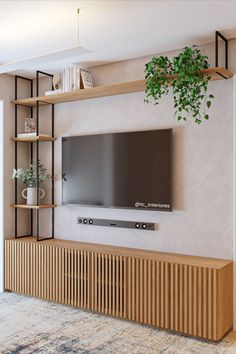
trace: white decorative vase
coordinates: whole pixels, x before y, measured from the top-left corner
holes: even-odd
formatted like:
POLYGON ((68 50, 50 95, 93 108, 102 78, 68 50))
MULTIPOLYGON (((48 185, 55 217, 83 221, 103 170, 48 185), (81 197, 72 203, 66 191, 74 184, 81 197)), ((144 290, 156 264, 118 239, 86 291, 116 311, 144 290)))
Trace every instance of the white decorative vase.
MULTIPOLYGON (((25 188, 22 192, 22 197, 25 199, 27 199, 27 205, 36 205, 37 203, 37 188, 35 187, 27 187, 29 188, 25 188)), ((40 195, 39 198, 42 199, 45 195, 45 191, 43 189, 39 188, 40 195)))

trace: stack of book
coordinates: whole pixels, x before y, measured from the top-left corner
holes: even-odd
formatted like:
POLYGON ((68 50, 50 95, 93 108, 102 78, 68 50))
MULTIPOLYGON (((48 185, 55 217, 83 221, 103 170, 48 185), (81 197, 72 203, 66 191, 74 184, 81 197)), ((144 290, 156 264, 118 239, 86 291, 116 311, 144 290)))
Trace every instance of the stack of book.
POLYGON ((47 91, 46 90, 45 95, 57 94, 60 93, 69 92, 73 90, 80 89, 80 67, 77 65, 71 65, 63 70, 63 74, 62 72, 61 77, 62 86, 61 88, 55 89, 52 91, 47 91))
POLYGON ((73 90, 80 89, 80 67, 76 65, 73 65, 68 67, 63 70, 62 78, 63 86, 63 91, 65 92, 69 92, 73 90))

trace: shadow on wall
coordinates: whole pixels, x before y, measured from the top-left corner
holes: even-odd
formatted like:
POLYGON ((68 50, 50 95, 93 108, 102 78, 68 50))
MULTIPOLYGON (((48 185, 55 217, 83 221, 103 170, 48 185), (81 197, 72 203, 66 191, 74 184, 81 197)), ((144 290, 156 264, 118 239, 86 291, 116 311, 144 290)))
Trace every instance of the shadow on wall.
POLYGON ((172 157, 173 169, 172 177, 173 199, 173 210, 185 210, 184 195, 184 167, 185 169, 184 160, 185 160, 184 155, 185 148, 184 143, 185 142, 184 135, 184 127, 175 127, 173 130, 173 144, 172 149, 173 153, 172 157))

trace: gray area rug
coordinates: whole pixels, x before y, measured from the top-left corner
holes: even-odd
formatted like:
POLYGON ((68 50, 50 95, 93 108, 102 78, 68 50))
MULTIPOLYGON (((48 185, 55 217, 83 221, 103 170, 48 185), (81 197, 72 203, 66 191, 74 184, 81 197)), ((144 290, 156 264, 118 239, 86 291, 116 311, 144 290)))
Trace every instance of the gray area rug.
POLYGON ((0 353, 22 354, 29 353, 71 353, 106 354, 110 353, 121 354, 155 354, 159 353, 172 354, 185 354, 189 353, 204 354, 216 354, 220 353, 231 354, 236 354, 236 343, 226 340, 216 343, 197 340, 154 328, 89 312, 76 308, 12 293, 4 293, 0 295, 0 353))

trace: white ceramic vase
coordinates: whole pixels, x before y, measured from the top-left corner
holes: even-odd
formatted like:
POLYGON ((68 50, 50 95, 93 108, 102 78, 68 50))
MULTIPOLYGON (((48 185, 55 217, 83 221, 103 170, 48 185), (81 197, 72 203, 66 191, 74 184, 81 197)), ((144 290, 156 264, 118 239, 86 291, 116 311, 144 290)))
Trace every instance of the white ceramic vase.
MULTIPOLYGON (((37 203, 37 188, 35 187, 27 187, 29 188, 25 188, 22 192, 22 197, 27 200, 27 205, 36 205, 37 203)), ((39 198, 42 199, 45 195, 45 191, 43 189, 39 188, 40 195, 39 198)))

